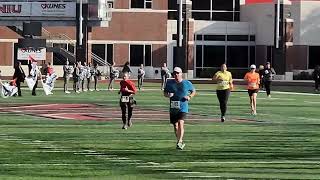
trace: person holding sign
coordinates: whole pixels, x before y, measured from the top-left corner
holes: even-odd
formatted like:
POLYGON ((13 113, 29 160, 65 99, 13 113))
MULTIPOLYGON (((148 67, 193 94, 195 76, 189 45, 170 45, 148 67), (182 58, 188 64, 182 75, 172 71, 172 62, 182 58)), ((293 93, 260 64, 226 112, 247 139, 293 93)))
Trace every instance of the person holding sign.
POLYGON ((259 74, 257 73, 256 72, 256 67, 253 63, 250 67, 250 72, 247 72, 244 78, 244 79, 247 83, 248 94, 249 94, 250 99, 251 113, 252 115, 256 115, 257 114, 256 109, 256 104, 257 94, 259 90, 260 78, 259 74))
POLYGON ((127 128, 132 126, 132 121, 131 119, 132 115, 133 107, 136 103, 136 102, 133 97, 137 91, 137 90, 134 83, 130 80, 129 79, 129 72, 125 72, 123 75, 123 79, 120 83, 120 89, 119 94, 121 94, 120 101, 120 105, 122 113, 122 117, 123 125, 122 129, 127 129, 127 128), (128 109, 128 117, 126 117, 126 112, 128 109))
POLYGON ((217 86, 216 91, 217 97, 219 101, 221 114, 221 122, 224 122, 225 120, 225 116, 227 109, 227 104, 230 94, 230 92, 233 88, 233 82, 232 75, 228 70, 227 72, 227 68, 226 64, 222 64, 221 66, 221 70, 215 73, 215 74, 212 79, 216 81, 217 82, 217 86))
POLYGON ((180 67, 175 67, 173 73, 174 79, 172 79, 168 80, 164 89, 164 96, 170 98, 170 123, 173 124, 174 128, 174 132, 176 136, 177 141, 176 148, 181 150, 185 147, 185 143, 183 142, 184 132, 184 121, 187 116, 188 111, 189 113, 188 103, 195 94, 195 89, 191 82, 182 78, 182 71, 180 67))

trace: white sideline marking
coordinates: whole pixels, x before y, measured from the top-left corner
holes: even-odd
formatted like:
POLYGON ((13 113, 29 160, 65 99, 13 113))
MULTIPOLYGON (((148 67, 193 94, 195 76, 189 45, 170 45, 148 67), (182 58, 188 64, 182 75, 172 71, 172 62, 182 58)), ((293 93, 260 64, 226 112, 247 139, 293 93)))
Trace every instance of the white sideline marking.
POLYGON ((181 171, 179 172, 167 172, 165 173, 172 174, 181 174, 179 173, 184 174, 199 174, 204 172, 191 172, 185 171, 181 171))
POLYGON ((173 169, 155 169, 153 170, 162 171, 186 171, 189 169, 177 169, 171 168, 173 169))
POLYGON ((145 165, 147 166, 138 166, 136 167, 143 168, 158 168, 156 167, 161 168, 168 168, 172 166, 166 165, 149 165, 151 166, 145 165))
POLYGON ((185 178, 219 178, 222 176, 182 176, 185 178))
POLYGON ((110 160, 110 162, 140 162, 143 160, 138 160, 124 159, 118 159, 116 160, 110 160))
POLYGON ((0 166, 30 166, 30 167, 35 165, 38 166, 44 166, 42 165, 47 166, 73 166, 77 165, 86 166, 92 166, 103 165, 101 164, 78 164, 80 163, 76 164, 70 164, 64 163, 66 164, 59 163, 61 164, 57 163, 53 163, 53 164, 48 163, 44 164, 45 163, 40 164, 36 163, 38 164, 32 164, 28 163, 24 164, 20 163, 13 163, 9 164, 7 163, 5 164, 0 164, 0 166))
MULTIPOLYGON (((293 101, 297 99, 289 98, 274 98, 260 97, 258 95, 257 99, 266 100, 286 100, 293 101)), ((239 98, 243 99, 247 99, 250 97, 239 97, 239 98)))
POLYGON ((320 102, 310 101, 304 101, 305 103, 316 104, 320 104, 320 102))

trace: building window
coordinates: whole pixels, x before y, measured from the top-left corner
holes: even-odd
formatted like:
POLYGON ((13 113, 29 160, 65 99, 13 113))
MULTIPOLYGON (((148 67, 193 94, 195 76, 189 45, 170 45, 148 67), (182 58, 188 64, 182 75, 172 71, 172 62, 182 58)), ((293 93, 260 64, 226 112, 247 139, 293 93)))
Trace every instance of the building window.
POLYGON ((93 53, 99 57, 100 58, 93 58, 93 62, 96 63, 101 66, 105 64, 106 60, 108 64, 113 64, 113 44, 92 44, 92 53, 93 53))
POLYGON ((192 3, 192 17, 196 20, 204 20, 223 21, 240 21, 240 0, 193 0, 192 3))
POLYGON ((130 65, 133 66, 139 66, 142 64, 144 64, 144 66, 152 66, 152 57, 151 59, 152 54, 151 52, 152 50, 151 45, 130 45, 130 65))
POLYGON ((224 62, 225 64, 225 46, 203 46, 203 67, 220 67, 224 62))
POLYGON ((249 36, 247 35, 228 35, 227 38, 228 41, 248 41, 249 40, 249 36))
POLYGON ((248 46, 228 46, 227 49, 227 64, 229 67, 242 68, 247 68, 249 61, 248 63, 249 58, 248 53, 248 46))
POLYGON ((207 41, 225 41, 225 35, 204 35, 204 40, 207 41))
POLYGON ((151 9, 152 7, 152 0, 131 0, 131 8, 142 8, 151 9))
MULTIPOLYGON (((68 58, 64 56, 60 53, 56 53, 58 52, 58 50, 55 52, 53 52, 53 65, 64 65, 66 63, 67 59, 68 58)), ((68 45, 66 44, 62 44, 54 43, 53 46, 54 49, 61 49, 68 50, 68 45)))
POLYGON ((315 65, 320 65, 319 60, 320 50, 320 46, 309 46, 309 58, 308 69, 313 69, 317 66, 315 65))

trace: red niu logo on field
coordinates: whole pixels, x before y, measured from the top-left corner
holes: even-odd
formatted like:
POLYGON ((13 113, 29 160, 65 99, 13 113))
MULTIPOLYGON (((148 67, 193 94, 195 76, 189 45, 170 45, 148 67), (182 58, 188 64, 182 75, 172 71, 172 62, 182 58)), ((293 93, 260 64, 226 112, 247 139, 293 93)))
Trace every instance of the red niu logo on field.
POLYGON ((44 3, 46 4, 41 4, 42 9, 65 9, 66 8, 66 4, 60 3, 44 3))
POLYGON ((12 13, 21 13, 21 9, 22 5, 13 5, 8 4, 4 5, 0 5, 0 12, 3 13, 11 14, 12 13))

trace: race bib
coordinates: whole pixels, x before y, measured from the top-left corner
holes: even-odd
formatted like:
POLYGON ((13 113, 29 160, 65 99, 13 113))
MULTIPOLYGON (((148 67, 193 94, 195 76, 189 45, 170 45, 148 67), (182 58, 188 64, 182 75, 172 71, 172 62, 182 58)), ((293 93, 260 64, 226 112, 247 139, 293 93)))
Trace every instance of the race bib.
POLYGON ((256 88, 257 84, 255 83, 249 83, 249 87, 256 88))
POLYGON ((221 81, 217 84, 220 86, 225 86, 229 85, 229 81, 221 81))
POLYGON ((180 101, 171 101, 170 108, 175 109, 180 109, 180 101))
POLYGON ((122 96, 121 98, 121 102, 125 103, 129 102, 129 96, 122 96))

